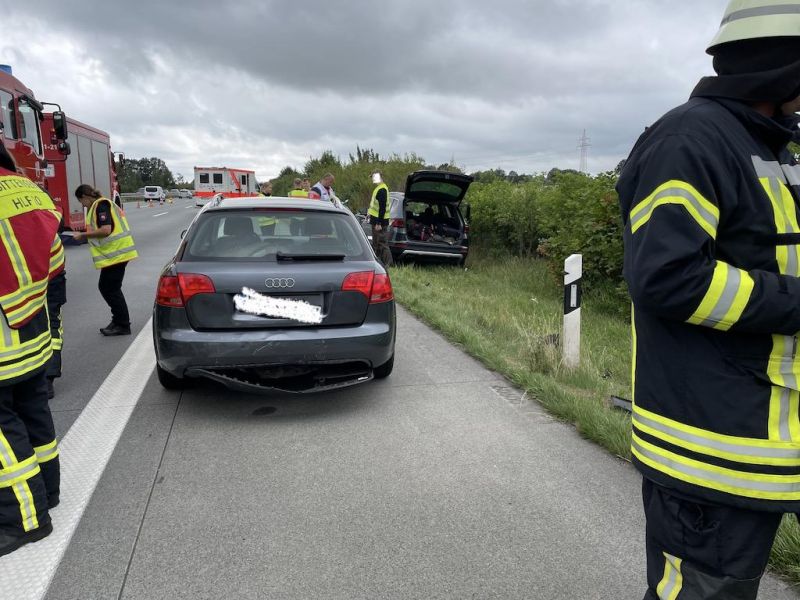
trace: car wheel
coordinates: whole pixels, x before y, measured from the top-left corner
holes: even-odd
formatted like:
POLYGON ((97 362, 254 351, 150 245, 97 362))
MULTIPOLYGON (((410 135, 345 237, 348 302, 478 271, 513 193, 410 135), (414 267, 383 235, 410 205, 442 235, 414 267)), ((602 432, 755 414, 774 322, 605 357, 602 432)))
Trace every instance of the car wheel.
POLYGON ((394 355, 388 360, 388 361, 381 365, 373 369, 373 374, 376 379, 382 379, 388 377, 392 373, 394 360, 394 355))
POLYGON ((467 257, 465 256, 461 258, 460 258, 458 262, 458 266, 463 267, 466 265, 467 257))
POLYGON ((177 377, 164 370, 160 365, 156 364, 157 375, 159 382, 165 389, 172 390, 182 390, 189 386, 186 379, 177 377))

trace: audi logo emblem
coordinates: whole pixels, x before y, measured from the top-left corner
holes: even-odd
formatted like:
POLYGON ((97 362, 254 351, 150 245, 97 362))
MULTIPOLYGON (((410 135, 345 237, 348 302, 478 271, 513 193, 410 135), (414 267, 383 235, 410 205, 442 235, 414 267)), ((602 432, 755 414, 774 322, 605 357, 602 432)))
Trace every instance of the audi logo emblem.
POLYGON ((292 288, 295 284, 295 280, 292 278, 269 278, 265 280, 265 284, 267 288, 292 288))

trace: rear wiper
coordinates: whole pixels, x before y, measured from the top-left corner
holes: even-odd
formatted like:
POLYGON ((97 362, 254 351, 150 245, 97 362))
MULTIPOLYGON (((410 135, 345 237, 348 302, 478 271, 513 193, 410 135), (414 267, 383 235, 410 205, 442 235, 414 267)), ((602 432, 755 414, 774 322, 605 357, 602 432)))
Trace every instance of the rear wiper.
POLYGON ((326 261, 337 261, 342 260, 347 256, 344 254, 312 254, 286 253, 278 252, 275 257, 279 261, 311 261, 315 260, 326 261))

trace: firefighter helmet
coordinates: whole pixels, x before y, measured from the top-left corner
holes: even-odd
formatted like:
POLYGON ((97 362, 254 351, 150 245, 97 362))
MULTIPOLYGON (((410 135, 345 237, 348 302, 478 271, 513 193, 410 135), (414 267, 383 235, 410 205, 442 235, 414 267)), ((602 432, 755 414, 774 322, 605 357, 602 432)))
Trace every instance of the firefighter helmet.
POLYGON ((800 37, 800 0, 730 0, 722 20, 720 28, 707 50, 708 54, 713 54, 716 47, 726 43, 750 39, 773 37, 800 37))

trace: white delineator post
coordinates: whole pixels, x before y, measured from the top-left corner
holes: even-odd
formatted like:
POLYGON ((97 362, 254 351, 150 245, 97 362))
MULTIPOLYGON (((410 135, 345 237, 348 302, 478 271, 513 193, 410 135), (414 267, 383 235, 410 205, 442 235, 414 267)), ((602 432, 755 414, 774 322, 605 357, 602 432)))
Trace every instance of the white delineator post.
POLYGON ((564 319, 562 343, 564 365, 569 368, 575 368, 579 366, 580 359, 581 293, 582 263, 582 255, 574 254, 565 259, 564 278, 564 319))

